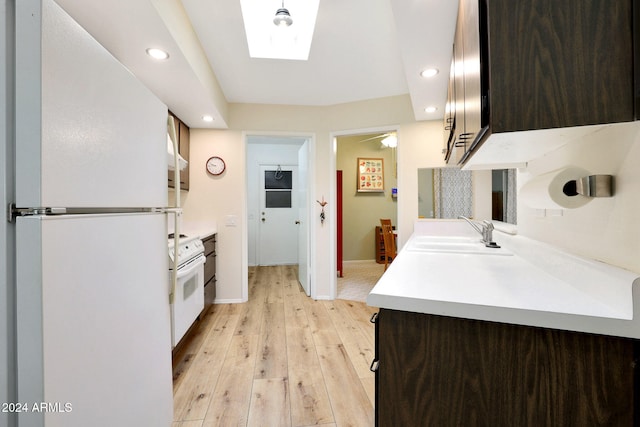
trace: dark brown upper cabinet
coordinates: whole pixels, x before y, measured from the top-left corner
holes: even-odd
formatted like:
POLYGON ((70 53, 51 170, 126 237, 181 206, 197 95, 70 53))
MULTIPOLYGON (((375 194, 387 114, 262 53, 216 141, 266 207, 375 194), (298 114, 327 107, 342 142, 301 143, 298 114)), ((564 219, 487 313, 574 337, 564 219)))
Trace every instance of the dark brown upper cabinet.
POLYGON ((637 115, 635 105, 638 101, 633 84, 639 71, 634 69, 634 27, 639 12, 633 8, 633 0, 517 0, 461 0, 456 30, 453 65, 455 80, 453 86, 455 103, 452 113, 455 129, 452 140, 447 146, 447 161, 462 164, 494 134, 634 121, 637 115))
MULTIPOLYGON (((189 161, 190 128, 178 118, 169 111, 169 115, 175 122, 178 139, 178 147, 179 153, 188 163, 189 161)), ((189 190, 189 163, 187 165, 184 169, 180 171, 180 189, 187 191, 189 190)), ((168 184, 169 188, 175 188, 174 177, 174 172, 169 169, 168 176, 168 184)))

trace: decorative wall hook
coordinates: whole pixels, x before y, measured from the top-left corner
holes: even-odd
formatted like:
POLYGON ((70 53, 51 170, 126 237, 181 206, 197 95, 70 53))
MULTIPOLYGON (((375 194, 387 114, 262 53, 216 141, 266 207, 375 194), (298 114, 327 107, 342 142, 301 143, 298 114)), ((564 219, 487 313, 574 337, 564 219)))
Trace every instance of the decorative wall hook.
POLYGON ((322 208, 320 215, 321 222, 323 225, 325 218, 325 214, 324 207, 329 203, 324 200, 324 195, 322 198, 322 201, 317 200, 317 202, 322 208))

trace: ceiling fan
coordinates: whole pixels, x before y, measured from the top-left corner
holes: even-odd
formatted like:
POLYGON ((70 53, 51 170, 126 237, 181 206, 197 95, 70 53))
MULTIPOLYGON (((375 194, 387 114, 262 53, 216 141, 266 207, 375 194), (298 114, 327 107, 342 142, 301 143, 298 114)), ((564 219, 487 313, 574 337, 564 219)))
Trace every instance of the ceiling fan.
POLYGON ((391 133, 386 133, 374 136, 360 141, 360 142, 364 142, 373 140, 377 139, 381 139, 381 143, 382 143, 384 147, 389 147, 393 148, 397 147, 397 137, 395 132, 389 132, 391 133))

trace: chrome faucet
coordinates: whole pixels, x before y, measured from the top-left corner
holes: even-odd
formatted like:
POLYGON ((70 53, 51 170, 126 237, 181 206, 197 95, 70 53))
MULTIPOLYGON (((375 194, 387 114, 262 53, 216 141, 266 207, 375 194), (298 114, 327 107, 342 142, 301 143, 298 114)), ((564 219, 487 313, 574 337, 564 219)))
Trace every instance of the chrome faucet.
POLYGON ((484 220, 480 223, 475 222, 464 216, 461 215, 457 218, 463 219, 482 236, 482 241, 486 247, 495 248, 501 247, 493 241, 492 234, 494 227, 490 221, 484 220))

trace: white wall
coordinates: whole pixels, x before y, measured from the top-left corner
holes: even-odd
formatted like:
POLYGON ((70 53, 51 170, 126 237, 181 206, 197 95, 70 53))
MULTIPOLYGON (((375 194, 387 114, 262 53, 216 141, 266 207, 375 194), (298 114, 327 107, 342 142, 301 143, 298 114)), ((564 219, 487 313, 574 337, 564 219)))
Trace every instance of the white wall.
MULTIPOLYGON (((417 169, 422 168, 434 168, 447 167, 442 150, 444 146, 444 137, 442 121, 415 122, 403 125, 399 133, 398 156, 398 220, 399 224, 398 247, 401 248, 413 232, 413 226, 418 216, 418 176, 417 169)), ((491 171, 473 171, 473 217, 480 219, 491 219, 491 171)))
POLYGON ((398 235, 398 248, 401 248, 413 232, 413 226, 418 216, 418 176, 417 169, 422 168, 437 168, 446 166, 442 152, 444 136, 442 121, 431 121, 427 122, 416 122, 404 125, 398 134, 398 235))
POLYGON ((197 223, 216 222, 218 230, 217 242, 218 248, 216 261, 217 265, 216 277, 219 284, 216 297, 218 302, 238 302, 246 300, 247 296, 242 286, 245 280, 242 261, 246 259, 247 250, 246 197, 246 182, 245 149, 242 132, 229 130, 217 130, 191 129, 190 138, 190 190, 182 193, 182 205, 184 210, 183 221, 197 223), (226 162, 226 170, 221 176, 215 177, 207 174, 204 163, 213 155, 221 156, 226 162), (231 219, 235 219, 237 225, 228 225, 231 219))
POLYGON ((309 196, 314 209, 310 214, 313 221, 310 226, 312 283, 312 297, 319 299, 331 299, 335 297, 335 283, 336 261, 333 255, 336 243, 335 204, 335 156, 334 135, 347 135, 353 130, 372 129, 398 129, 398 216, 399 244, 405 242, 413 231, 413 225, 418 216, 417 167, 443 167, 442 154, 443 138, 441 121, 427 122, 415 122, 410 100, 407 95, 324 107, 230 104, 230 130, 192 129, 190 159, 191 164, 190 191, 183 196, 184 220, 199 222, 209 219, 217 222, 219 241, 217 302, 246 301, 246 274, 248 254, 247 243, 246 168, 245 135, 306 135, 311 137, 310 156, 310 178, 312 184, 309 196), (206 159, 216 154, 225 159, 227 169, 221 177, 207 176, 204 167, 206 159), (324 225, 319 220, 320 206, 314 202, 323 198, 328 202, 324 225), (238 226, 225 226, 227 215, 237 216, 238 226))
POLYGON ((530 162, 527 168, 519 171, 517 179, 519 188, 532 177, 570 165, 584 168, 592 174, 611 174, 615 176, 615 196, 610 198, 595 198, 583 207, 572 209, 540 211, 531 208, 518 199, 518 233, 555 245, 576 254, 601 261, 640 273, 640 166, 640 122, 634 122, 609 127, 565 146, 543 157, 530 162))
POLYGON ((473 218, 480 220, 491 220, 492 216, 492 174, 491 170, 479 170, 477 171, 472 171, 473 189, 473 218))

